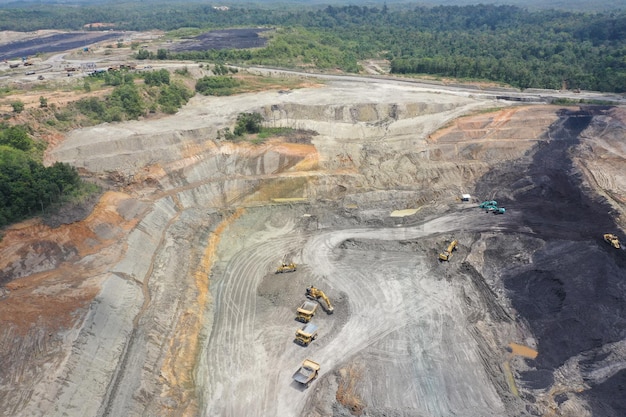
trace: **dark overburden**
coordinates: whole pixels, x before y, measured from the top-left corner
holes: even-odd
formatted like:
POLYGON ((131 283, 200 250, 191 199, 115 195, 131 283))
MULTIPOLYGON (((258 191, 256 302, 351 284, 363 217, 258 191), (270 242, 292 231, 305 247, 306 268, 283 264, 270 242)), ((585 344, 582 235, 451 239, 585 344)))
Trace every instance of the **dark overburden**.
POLYGON ((0 60, 4 60, 13 59, 35 55, 39 53, 47 53, 65 51, 73 49, 86 47, 95 43, 111 39, 117 39, 124 35, 120 32, 105 31, 107 32, 83 32, 63 33, 32 39, 14 42, 8 44, 0 45, 0 60))
POLYGON ((198 36, 190 40, 184 41, 173 46, 170 50, 176 52, 191 51, 195 51, 231 49, 242 49, 262 47, 266 45, 267 40, 258 34, 271 29, 253 28, 247 28, 245 29, 229 29, 209 31, 198 36))
POLYGON ((551 140, 539 144, 528 166, 524 163, 494 170, 481 181, 477 194, 487 194, 497 188, 515 199, 497 196, 497 200, 511 209, 520 212, 523 220, 516 227, 527 227, 533 232, 519 239, 541 240, 543 245, 532 250, 531 263, 525 267, 506 267, 513 264, 498 247, 497 237, 486 254, 503 268, 504 283, 513 306, 528 323, 538 342, 539 357, 532 363, 537 369, 522 375, 523 383, 529 388, 546 388, 553 384, 553 373, 570 359, 580 363, 580 372, 591 388, 584 393, 594 409, 593 415, 611 417, 624 415, 624 371, 602 382, 593 379, 593 370, 607 367, 605 351, 611 349, 609 344, 623 340, 626 335, 626 317, 623 312, 626 305, 626 258, 623 251, 614 249, 603 241, 601 234, 618 229, 611 217, 612 209, 604 200, 585 191, 579 178, 575 172, 569 152, 579 141, 579 134, 587 127, 594 116, 600 116, 607 110, 597 106, 578 111, 562 110, 560 119, 549 132, 551 140))

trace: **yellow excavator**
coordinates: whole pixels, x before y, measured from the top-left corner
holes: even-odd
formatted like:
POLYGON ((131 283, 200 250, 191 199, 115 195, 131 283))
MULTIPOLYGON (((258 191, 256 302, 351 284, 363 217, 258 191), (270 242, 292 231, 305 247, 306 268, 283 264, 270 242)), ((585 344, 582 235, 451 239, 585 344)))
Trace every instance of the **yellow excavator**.
POLYGON ((317 300, 321 297, 323 299, 327 306, 325 310, 328 314, 332 314, 334 312, 334 308, 331 303, 329 299, 323 291, 318 289, 314 286, 310 286, 310 287, 306 289, 306 295, 308 298, 317 300))
POLYGON ((458 244, 458 240, 454 239, 449 245, 446 250, 445 250, 439 254, 439 260, 442 261, 448 261, 452 255, 452 253, 455 249, 458 244))
POLYGON ((616 249, 620 249, 620 242, 618 237, 617 235, 608 233, 603 236, 605 241, 610 244, 616 249))

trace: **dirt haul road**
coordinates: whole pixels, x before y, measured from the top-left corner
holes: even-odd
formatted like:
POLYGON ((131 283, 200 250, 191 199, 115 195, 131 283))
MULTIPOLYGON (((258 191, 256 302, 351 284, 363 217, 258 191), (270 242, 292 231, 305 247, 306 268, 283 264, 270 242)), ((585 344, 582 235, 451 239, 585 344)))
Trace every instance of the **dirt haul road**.
POLYGON ((354 80, 289 91, 276 91, 221 98, 196 97, 176 115, 155 121, 112 124, 74 131, 47 155, 48 159, 69 162, 115 185, 118 193, 107 192, 88 219, 51 230, 41 225, 22 225, 7 231, 0 247, 4 285, 0 313, 2 319, 0 405, 13 416, 349 416, 506 416, 539 415, 613 416, 622 414, 626 325, 622 311, 626 296, 624 251, 611 248, 600 238, 607 230, 623 237, 625 192, 624 173, 626 111, 621 108, 562 108, 544 105, 517 106, 494 96, 379 82, 372 84, 354 80), (296 128, 298 133, 257 145, 216 140, 218 129, 232 127, 239 112, 261 112, 268 125, 296 128), (311 284, 327 292, 334 307, 334 315, 319 308, 313 322, 319 326, 319 337, 306 348, 294 343, 295 313, 311 284), (321 374, 306 390, 290 379, 305 357, 321 363, 321 374), (508 209, 504 215, 494 215, 458 198, 465 191, 481 199, 496 199, 508 209), (461 242, 449 262, 438 262, 438 254, 454 238, 461 242), (298 271, 275 275, 276 266, 285 261, 298 263, 298 271))
POLYGON ((465 321, 460 289, 467 280, 452 283, 445 280, 443 266, 430 262, 427 253, 389 251, 374 254, 372 241, 384 247, 387 242, 433 240, 433 235, 466 229, 465 233, 497 227, 500 219, 470 209, 459 215, 444 216, 409 228, 375 228, 322 231, 303 236, 294 229, 298 218, 267 219, 265 223, 266 230, 250 234, 251 247, 242 249, 225 267, 224 277, 215 281, 216 304, 223 313, 216 317, 207 349, 206 363, 201 368, 205 374, 207 415, 302 415, 306 398, 299 385, 291 380, 292 374, 306 357, 312 357, 323 366, 322 375, 329 374, 356 355, 373 355, 372 364, 380 367, 379 361, 388 362, 381 373, 387 377, 370 381, 373 390, 362 400, 374 409, 408 409, 420 414, 444 415, 455 413, 471 416, 503 415, 505 409, 481 363, 481 356, 465 321), (294 319, 299 298, 275 296, 269 304, 266 286, 297 287, 292 280, 300 283, 300 299, 304 300, 304 289, 307 281, 326 289, 332 300, 339 300, 331 317, 320 311, 314 321, 321 326, 320 337, 305 349, 291 342, 298 324, 294 319), (276 254, 288 253, 294 247, 303 248, 291 258, 301 263, 301 270, 289 275, 274 276, 272 269, 278 262, 276 254), (346 242, 359 242, 357 250, 341 248, 346 242), (396 384, 403 387, 402 392, 394 393, 396 384), (444 391, 448 393, 447 399, 437 394, 444 391), (467 395, 467 386, 472 386, 472 395, 467 395), (338 258, 336 251, 346 252, 338 258))

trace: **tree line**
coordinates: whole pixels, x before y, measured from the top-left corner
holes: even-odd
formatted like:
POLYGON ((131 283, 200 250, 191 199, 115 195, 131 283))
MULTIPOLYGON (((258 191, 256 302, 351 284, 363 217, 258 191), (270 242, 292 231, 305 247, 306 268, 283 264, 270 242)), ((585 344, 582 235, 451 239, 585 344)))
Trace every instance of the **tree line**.
POLYGON ((41 214, 49 207, 70 195, 80 186, 81 181, 76 169, 67 164, 59 163, 46 167, 36 159, 32 151, 36 145, 25 126, 9 126, 1 123, 0 128, 0 227, 5 225, 34 215, 41 214))
POLYGON ((479 5, 467 6, 405 7, 327 6, 272 7, 268 5, 231 7, 228 11, 215 10, 211 5, 192 3, 161 4, 121 3, 115 7, 89 6, 84 7, 36 6, 0 10, 0 26, 7 30, 66 29, 81 29, 85 24, 95 21, 114 22, 117 29, 130 30, 196 28, 217 28, 259 26, 280 28, 265 48, 249 50, 201 51, 172 54, 164 50, 159 58, 185 58, 257 64, 336 68, 349 72, 359 72, 358 61, 367 58, 385 58, 390 60, 393 74, 419 74, 495 81, 521 88, 560 88, 565 80, 571 88, 618 92, 626 92, 626 12, 590 13, 549 10, 530 11, 513 6, 479 5))

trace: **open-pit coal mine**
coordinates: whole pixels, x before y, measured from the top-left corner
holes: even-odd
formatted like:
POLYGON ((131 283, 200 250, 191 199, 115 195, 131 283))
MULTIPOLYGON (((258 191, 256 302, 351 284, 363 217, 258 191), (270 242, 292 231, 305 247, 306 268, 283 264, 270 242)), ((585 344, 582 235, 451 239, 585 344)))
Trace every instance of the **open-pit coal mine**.
POLYGON ((68 162, 107 188, 89 214, 53 228, 35 220, 7 228, 0 244, 2 283, 0 291, 0 414, 4 416, 296 416, 500 417, 537 416, 616 417, 626 415, 626 257, 624 236, 626 193, 626 109, 620 106, 562 106, 499 99, 494 95, 377 80, 327 80, 322 84, 310 78, 304 88, 220 97, 195 97, 177 114, 153 120, 117 123, 74 130, 47 152, 45 160, 68 162), (259 112, 268 126, 290 128, 287 134, 264 140, 225 141, 217 133, 234 126, 238 113, 259 112), (616 248, 604 235, 614 234, 623 243, 616 248), (307 298, 311 285, 324 293, 307 298))

